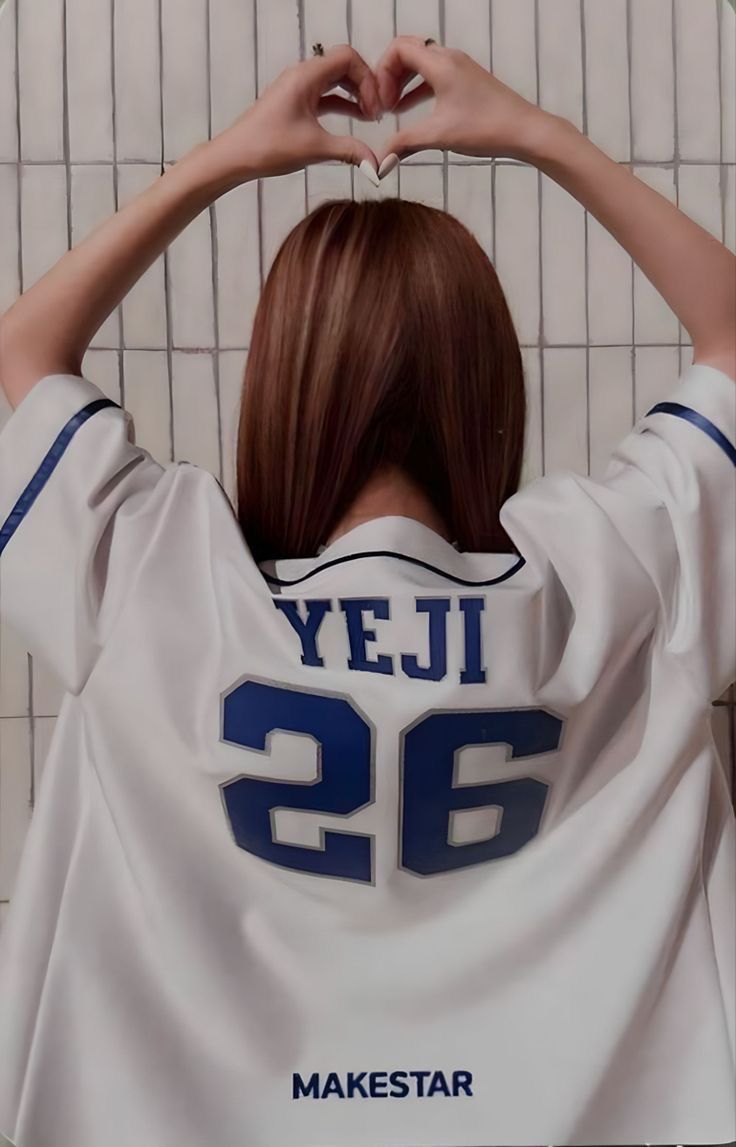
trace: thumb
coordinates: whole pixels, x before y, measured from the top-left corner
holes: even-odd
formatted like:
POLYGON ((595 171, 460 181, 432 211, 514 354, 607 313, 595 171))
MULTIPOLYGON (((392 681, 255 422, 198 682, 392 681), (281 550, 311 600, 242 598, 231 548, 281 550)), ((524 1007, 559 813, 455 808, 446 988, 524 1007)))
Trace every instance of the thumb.
POLYGON ((337 136, 323 129, 323 135, 325 146, 325 154, 324 158, 341 160, 359 167, 363 161, 367 161, 372 168, 377 171, 378 167, 377 157, 371 148, 364 142, 352 136, 337 136))
POLYGON ((438 134, 432 118, 428 117, 420 122, 397 132, 387 140, 378 153, 377 158, 380 166, 388 155, 395 154, 401 160, 422 150, 441 147, 437 137, 438 134))

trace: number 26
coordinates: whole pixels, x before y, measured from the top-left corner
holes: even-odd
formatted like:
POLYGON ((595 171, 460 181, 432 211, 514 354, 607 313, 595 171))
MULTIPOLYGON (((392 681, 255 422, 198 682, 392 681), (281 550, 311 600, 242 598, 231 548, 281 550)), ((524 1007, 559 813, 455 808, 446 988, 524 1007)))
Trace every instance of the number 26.
MULTIPOLYGON (((221 785, 223 801, 236 844, 247 851, 277 865, 316 875, 368 883, 374 882, 372 836, 322 827, 319 848, 275 841, 272 813, 278 809, 303 810, 348 817, 373 803, 375 798, 374 729, 349 698, 246 679, 231 689, 222 702, 222 742, 268 754, 270 734, 279 730, 311 737, 318 746, 317 778, 310 782, 286 782, 241 775, 221 785)), ((538 833, 549 784, 530 776, 488 783, 455 785, 455 754, 464 747, 505 744, 511 748, 511 757, 532 757, 558 750, 564 722, 542 708, 478 711, 432 711, 403 731, 400 740, 400 822, 399 867, 418 876, 428 876, 498 859, 516 852, 538 833), (500 806, 501 827, 492 838, 458 845, 449 841, 450 814, 456 810, 500 806)))

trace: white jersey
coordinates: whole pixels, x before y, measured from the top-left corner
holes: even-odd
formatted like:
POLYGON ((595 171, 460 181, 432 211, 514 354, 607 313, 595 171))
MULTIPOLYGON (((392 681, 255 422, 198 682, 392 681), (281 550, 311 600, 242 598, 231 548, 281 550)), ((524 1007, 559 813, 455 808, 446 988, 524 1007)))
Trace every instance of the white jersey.
POLYGON ((531 482, 504 504, 500 520, 521 554, 463 554, 415 520, 388 516, 357 526, 315 558, 255 565, 221 485, 190 463, 160 465, 134 443, 131 420, 86 379, 63 375, 42 379, 13 414, 0 436, 0 563, 5 615, 67 687, 0 946, 0 1128, 20 1147, 484 1147, 489 1144, 719 1143, 736 1139, 734 1085, 734 815, 709 726, 710 705, 736 677, 736 385, 714 368, 695 366, 625 436, 601 481, 563 471, 531 482))

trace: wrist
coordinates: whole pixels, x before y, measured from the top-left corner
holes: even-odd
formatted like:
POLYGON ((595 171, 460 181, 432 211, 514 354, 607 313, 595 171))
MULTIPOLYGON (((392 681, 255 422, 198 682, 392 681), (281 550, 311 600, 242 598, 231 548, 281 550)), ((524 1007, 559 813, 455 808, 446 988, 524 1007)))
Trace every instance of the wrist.
POLYGON ((174 168, 181 168, 181 175, 191 183, 194 192, 210 203, 226 193, 258 176, 255 165, 249 166, 245 159, 235 167, 232 161, 232 148, 224 143, 221 136, 199 143, 176 164, 174 168))
POLYGON ((587 139, 569 119, 549 113, 544 113, 536 123, 528 141, 528 161, 545 173, 551 175, 557 167, 564 164, 568 156, 587 139))

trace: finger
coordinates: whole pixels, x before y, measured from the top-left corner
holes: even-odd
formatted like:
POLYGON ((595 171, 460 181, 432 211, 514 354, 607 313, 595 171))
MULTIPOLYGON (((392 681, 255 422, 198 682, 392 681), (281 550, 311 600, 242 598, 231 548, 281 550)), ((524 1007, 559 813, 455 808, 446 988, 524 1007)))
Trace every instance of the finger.
POLYGON ((382 112, 375 76, 365 60, 348 43, 330 48, 324 55, 304 62, 303 67, 321 84, 320 94, 332 86, 348 81, 353 85, 359 100, 368 117, 373 119, 382 112))
POLYGON ((359 120, 370 121, 373 117, 366 114, 357 102, 335 95, 322 96, 319 101, 317 109, 317 115, 320 116, 327 114, 339 114, 346 115, 359 120))
POLYGON ((398 102, 392 110, 396 114, 400 114, 409 110, 429 99, 435 99, 435 92, 428 83, 422 81, 422 83, 401 97, 398 102))
POLYGON ((379 95, 384 109, 391 110, 400 97, 404 86, 413 75, 421 75, 424 80, 433 86, 438 73, 438 67, 442 50, 438 45, 426 46, 420 37, 412 36, 400 36, 395 38, 383 54, 375 68, 379 95))
POLYGON ((358 98, 358 90, 354 82, 348 78, 343 78, 337 86, 338 90, 342 91, 356 99, 358 98))
POLYGON ((378 162, 376 155, 366 143, 352 136, 337 136, 321 128, 320 141, 320 151, 322 160, 330 159, 339 160, 358 166, 366 159, 373 169, 377 172, 378 162))
POLYGON ((386 142, 376 154, 379 168, 385 158, 392 153, 403 159, 420 151, 429 149, 442 148, 439 123, 434 116, 429 116, 418 123, 396 133, 390 138, 386 142))

